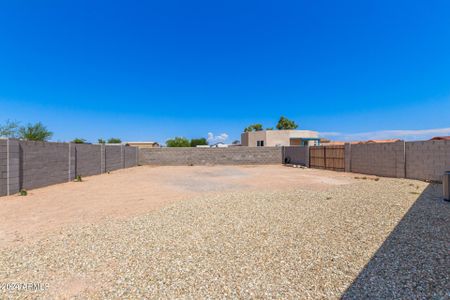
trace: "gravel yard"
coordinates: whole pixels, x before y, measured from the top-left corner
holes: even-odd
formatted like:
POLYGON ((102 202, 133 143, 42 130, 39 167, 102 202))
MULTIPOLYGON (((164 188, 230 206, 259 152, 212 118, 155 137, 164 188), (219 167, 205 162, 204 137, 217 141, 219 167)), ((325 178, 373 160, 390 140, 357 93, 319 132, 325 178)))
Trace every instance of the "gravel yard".
MULTIPOLYGON (((189 194, 188 198, 139 215, 119 219, 112 216, 103 221, 86 224, 72 224, 47 233, 45 237, 29 243, 8 244, 0 250, 0 282, 33 282, 48 283, 49 289, 43 292, 2 292, 11 297, 30 297, 131 298, 281 298, 324 299, 344 297, 348 299, 377 298, 449 298, 450 204, 441 200, 441 186, 411 180, 380 178, 354 179, 344 174, 279 167, 279 172, 293 172, 326 178, 327 186, 303 185, 287 189, 280 182, 274 182, 271 188, 251 188, 251 180, 245 177, 245 170, 229 168, 227 176, 234 177, 216 189, 201 188, 201 193, 189 194), (244 186, 231 191, 227 186, 235 180, 244 186)), ((179 188, 194 189, 198 177, 188 176, 179 188)))

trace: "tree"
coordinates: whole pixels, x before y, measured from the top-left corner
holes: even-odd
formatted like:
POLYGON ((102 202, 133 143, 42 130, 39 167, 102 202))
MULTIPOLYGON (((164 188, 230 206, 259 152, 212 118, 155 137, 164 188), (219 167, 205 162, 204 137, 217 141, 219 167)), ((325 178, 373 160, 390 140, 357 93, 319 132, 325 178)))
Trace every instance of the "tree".
POLYGON ((183 137, 175 137, 174 139, 170 139, 166 141, 167 148, 168 147, 190 147, 190 141, 187 139, 183 137))
POLYGON ((118 144, 122 143, 121 139, 117 138, 112 138, 108 139, 107 143, 112 144, 118 144))
POLYGON ((269 127, 267 128, 265 129, 267 130, 273 130, 273 127, 269 127))
POLYGON ((288 119, 283 116, 281 116, 276 127, 278 130, 282 130, 297 129, 298 127, 298 125, 293 121, 288 119))
POLYGON ((75 138, 72 142, 72 143, 79 144, 83 144, 87 141, 85 139, 79 138, 75 138))
POLYGON ((198 145, 208 145, 208 142, 206 138, 198 138, 196 139, 191 139, 190 143, 190 147, 196 147, 198 145))
POLYGON ((19 130, 19 136, 21 139, 33 141, 46 141, 50 139, 53 135, 53 133, 47 130, 47 128, 40 122, 34 124, 34 125, 30 123, 25 126, 20 127, 19 130))
POLYGON ((231 143, 234 145, 240 145, 241 144, 240 140, 235 140, 231 143))
POLYGON ((244 132, 261 131, 263 130, 263 128, 262 124, 253 124, 244 129, 244 132))
POLYGON ((98 141, 99 144, 104 144, 107 142, 101 138, 99 138, 98 141))
POLYGON ((0 125, 0 137, 9 138, 18 138, 19 134, 18 132, 19 128, 19 123, 20 122, 7 120, 4 125, 0 125))

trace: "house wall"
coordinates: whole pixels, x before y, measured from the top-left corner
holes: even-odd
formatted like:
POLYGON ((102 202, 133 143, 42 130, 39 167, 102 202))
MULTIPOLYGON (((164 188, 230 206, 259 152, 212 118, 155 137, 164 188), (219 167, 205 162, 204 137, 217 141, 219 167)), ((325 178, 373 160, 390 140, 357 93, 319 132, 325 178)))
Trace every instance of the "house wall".
POLYGON ((29 141, 21 141, 13 139, 0 139, 0 196, 17 193, 21 189, 31 189, 73 180, 77 175, 86 176, 99 174, 107 170, 115 170, 119 168, 137 166, 138 149, 134 147, 126 147, 122 145, 117 146, 43 142, 29 141), (108 160, 105 158, 108 154, 108 160))
POLYGON ((217 164, 224 165, 236 165, 259 164, 281 164, 282 160, 282 147, 240 147, 218 148, 204 148, 174 147, 172 148, 164 148, 140 149, 139 163, 145 165, 213 165, 217 164))
POLYGON ((247 132, 241 134, 241 142, 243 146, 256 147, 257 145, 257 141, 260 140, 264 141, 264 145, 268 147, 285 146, 290 146, 290 138, 318 138, 318 133, 313 131, 305 130, 263 130, 265 131, 247 132))

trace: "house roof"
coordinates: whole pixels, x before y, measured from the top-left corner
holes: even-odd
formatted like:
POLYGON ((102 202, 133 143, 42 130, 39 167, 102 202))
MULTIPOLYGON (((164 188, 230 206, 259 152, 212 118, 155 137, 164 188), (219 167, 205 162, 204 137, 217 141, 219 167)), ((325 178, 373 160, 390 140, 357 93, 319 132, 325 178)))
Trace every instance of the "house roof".
POLYGON ((430 140, 443 140, 450 141, 450 136, 436 136, 438 137, 434 137, 430 140))
POLYGON ((400 139, 387 139, 385 140, 370 140, 363 142, 359 142, 362 143, 368 143, 366 144, 373 143, 391 143, 400 141, 400 139))

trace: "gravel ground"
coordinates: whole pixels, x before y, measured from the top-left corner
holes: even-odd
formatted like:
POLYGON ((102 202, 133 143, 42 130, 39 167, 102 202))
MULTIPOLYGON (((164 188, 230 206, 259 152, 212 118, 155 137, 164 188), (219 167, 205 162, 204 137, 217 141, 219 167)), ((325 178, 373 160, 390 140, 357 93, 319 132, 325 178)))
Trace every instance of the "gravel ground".
POLYGON ((383 178, 379 180, 361 180, 353 184, 338 186, 325 191, 254 192, 244 191, 223 194, 215 194, 179 202, 144 216, 122 221, 111 220, 104 223, 66 228, 35 243, 15 248, 8 248, 0 250, 0 282, 38 282, 50 284, 46 292, 0 292, 0 297, 95 298, 296 298, 308 299, 341 298, 444 298, 449 296, 450 204, 439 199, 439 187, 416 181, 383 178))

